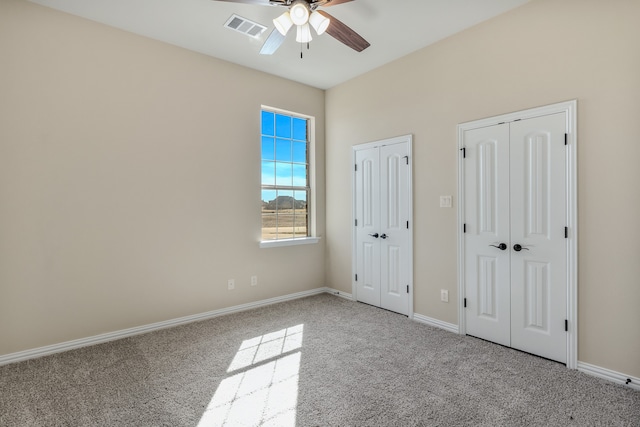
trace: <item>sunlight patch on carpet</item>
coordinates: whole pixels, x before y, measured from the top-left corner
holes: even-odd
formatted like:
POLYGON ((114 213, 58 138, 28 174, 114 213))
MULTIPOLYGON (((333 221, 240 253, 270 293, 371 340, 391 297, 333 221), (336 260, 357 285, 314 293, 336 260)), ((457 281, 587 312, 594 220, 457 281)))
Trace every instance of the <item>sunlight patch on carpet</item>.
POLYGON ((243 341, 240 347, 227 371, 232 372, 278 356, 285 353, 298 349, 302 346, 303 324, 295 326, 243 341))
POLYGON ((301 353, 303 324, 243 341, 227 372, 241 371, 225 379, 221 382, 200 421, 197 427, 226 426, 265 426, 294 427, 296 423, 296 410, 298 394, 298 381, 301 353))

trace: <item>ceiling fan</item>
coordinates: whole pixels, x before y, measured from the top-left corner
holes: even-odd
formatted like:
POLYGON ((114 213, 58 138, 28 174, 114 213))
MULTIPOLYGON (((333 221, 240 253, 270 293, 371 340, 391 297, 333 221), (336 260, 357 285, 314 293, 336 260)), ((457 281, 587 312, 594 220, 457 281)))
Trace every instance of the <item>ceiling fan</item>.
POLYGON ((273 20, 275 28, 262 46, 260 54, 271 55, 278 49, 283 42, 288 31, 292 26, 296 25, 296 42, 307 43, 312 40, 310 27, 313 27, 317 34, 321 35, 325 32, 342 43, 358 52, 362 51, 371 45, 351 28, 326 12, 317 8, 333 6, 354 0, 213 0, 246 4, 280 6, 285 7, 289 9, 277 18, 273 20))

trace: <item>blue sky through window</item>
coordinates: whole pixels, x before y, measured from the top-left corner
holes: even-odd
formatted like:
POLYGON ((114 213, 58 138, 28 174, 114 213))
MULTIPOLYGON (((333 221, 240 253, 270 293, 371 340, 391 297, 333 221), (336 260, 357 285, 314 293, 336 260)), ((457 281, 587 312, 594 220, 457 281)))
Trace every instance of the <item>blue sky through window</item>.
MULTIPOLYGON (((307 120, 267 111, 262 111, 261 132, 262 186, 308 187, 308 163, 307 120)), ((267 202, 273 200, 277 197, 276 190, 262 189, 262 200, 267 202)), ((306 192, 296 191, 295 200, 307 200, 306 192)))

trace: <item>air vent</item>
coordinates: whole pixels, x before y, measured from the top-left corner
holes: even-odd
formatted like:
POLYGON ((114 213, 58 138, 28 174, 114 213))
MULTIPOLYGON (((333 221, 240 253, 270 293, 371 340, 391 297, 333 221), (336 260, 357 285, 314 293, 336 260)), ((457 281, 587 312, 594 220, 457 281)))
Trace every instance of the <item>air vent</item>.
POLYGON ((225 27, 239 32, 247 35, 254 38, 258 38, 267 28, 265 26, 234 14, 227 20, 227 21, 224 25, 225 27))

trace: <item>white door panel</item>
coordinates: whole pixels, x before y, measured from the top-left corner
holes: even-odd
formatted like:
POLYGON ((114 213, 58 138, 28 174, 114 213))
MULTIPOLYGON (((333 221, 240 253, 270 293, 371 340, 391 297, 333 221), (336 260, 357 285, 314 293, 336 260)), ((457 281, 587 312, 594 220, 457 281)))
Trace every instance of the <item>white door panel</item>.
POLYGON ((356 282, 358 300, 373 305, 380 305, 380 277, 379 270, 380 250, 379 239, 372 236, 379 232, 380 226, 379 203, 379 154, 377 149, 373 148, 356 151, 356 158, 357 171, 355 181, 355 204, 356 216, 358 220, 357 231, 356 263, 359 276, 356 282))
POLYGON ((406 221, 408 217, 409 196, 408 192, 409 186, 408 148, 406 143, 380 146, 380 178, 381 184, 380 191, 381 197, 380 214, 382 227, 380 239, 381 249, 381 307, 393 311, 403 314, 408 314, 408 295, 407 286, 409 282, 408 272, 409 266, 409 240, 408 235, 409 231, 406 226, 406 221))
POLYGON ((511 274, 512 300, 512 347, 537 354, 557 361, 566 362, 566 334, 564 327, 566 316, 566 294, 567 273, 566 240, 564 234, 566 223, 566 189, 565 183, 566 152, 564 142, 566 121, 564 112, 553 115, 519 121, 511 124, 510 131, 512 157, 511 168, 511 220, 512 246, 519 243, 524 249, 520 251, 512 251, 511 274))
POLYGON ((464 136, 465 154, 465 216, 466 220, 465 245, 466 250, 465 263, 465 275, 467 306, 467 333, 485 339, 505 345, 510 345, 510 301, 509 250, 502 250, 497 247, 502 243, 509 244, 509 222, 508 175, 509 155, 509 132, 508 123, 494 126, 467 131, 464 136))

